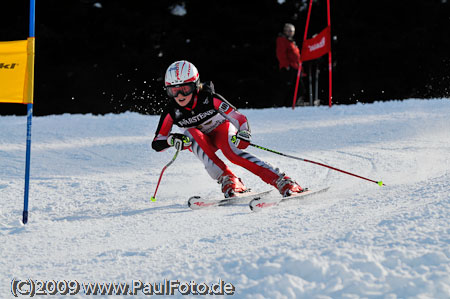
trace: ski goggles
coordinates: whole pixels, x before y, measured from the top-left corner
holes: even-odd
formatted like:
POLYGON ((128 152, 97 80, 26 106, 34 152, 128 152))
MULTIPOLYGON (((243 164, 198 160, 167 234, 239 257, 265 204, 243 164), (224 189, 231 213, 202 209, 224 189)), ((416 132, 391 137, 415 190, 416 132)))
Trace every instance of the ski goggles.
POLYGON ((166 87, 167 93, 170 97, 174 97, 179 96, 177 95, 181 93, 183 96, 187 96, 195 91, 195 84, 191 83, 190 83, 188 84, 187 84, 179 86, 168 86, 166 87))

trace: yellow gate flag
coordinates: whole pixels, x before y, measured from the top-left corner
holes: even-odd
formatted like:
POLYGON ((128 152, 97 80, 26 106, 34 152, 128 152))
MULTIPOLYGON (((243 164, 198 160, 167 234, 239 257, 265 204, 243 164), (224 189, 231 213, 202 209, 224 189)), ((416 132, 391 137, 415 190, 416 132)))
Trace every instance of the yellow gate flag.
POLYGON ((33 104, 34 74, 35 37, 31 37, 26 40, 18 41, 0 42, 0 103, 12 103, 33 104))

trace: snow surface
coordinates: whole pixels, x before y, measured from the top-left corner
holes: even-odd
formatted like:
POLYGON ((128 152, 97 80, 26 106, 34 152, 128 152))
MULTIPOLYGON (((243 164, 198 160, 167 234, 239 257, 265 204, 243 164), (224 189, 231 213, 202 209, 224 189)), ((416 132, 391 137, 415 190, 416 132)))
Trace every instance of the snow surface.
MULTIPOLYGON (((245 205, 193 212, 185 206, 188 197, 196 194, 220 197, 220 186, 212 180, 192 153, 184 150, 165 173, 155 202, 150 202, 161 170, 174 154, 173 148, 159 154, 151 150, 150 145, 159 117, 129 113, 102 116, 68 115, 34 117, 33 126, 29 223, 22 226, 26 117, 0 116, 0 298, 10 298, 12 278, 43 280, 76 280, 80 282, 161 282, 165 279, 212 284, 222 280, 235 285, 235 298, 450 298, 450 103, 449 99, 411 100, 329 107, 281 108, 241 111, 247 115, 252 126, 254 143, 289 154, 324 163, 385 183, 384 187, 315 165, 282 157, 253 148, 247 150, 285 171, 302 185, 312 188, 332 187, 328 193, 307 200, 287 203, 260 213, 252 213, 245 205)), ((247 171, 231 165, 232 169, 254 190, 266 190, 268 186, 247 171)))

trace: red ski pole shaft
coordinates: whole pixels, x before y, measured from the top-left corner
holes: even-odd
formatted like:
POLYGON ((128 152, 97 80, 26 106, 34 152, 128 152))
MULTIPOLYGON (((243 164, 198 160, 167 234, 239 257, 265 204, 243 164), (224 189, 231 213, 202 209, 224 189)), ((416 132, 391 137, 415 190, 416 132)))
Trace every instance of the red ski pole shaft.
POLYGON ((254 144, 250 143, 251 146, 270 152, 283 156, 294 159, 314 164, 321 166, 340 172, 356 177, 375 183, 381 186, 386 185, 381 181, 377 181, 360 176, 340 169, 327 165, 317 162, 310 160, 297 157, 286 154, 270 149, 254 144))
POLYGON ((343 170, 330 166, 317 162, 305 159, 301 159, 305 162, 307 162, 322 166, 340 172, 356 177, 366 180, 371 182, 376 183, 381 186, 382 185, 384 185, 385 184, 381 182, 383 181, 377 181, 360 176, 343 170))
POLYGON ((156 201, 156 195, 162 178, 164 171, 167 169, 168 165, 166 165, 162 170, 160 175, 158 181, 154 194, 151 198, 152 201, 156 201))
POLYGON ((158 181, 154 194, 151 198, 151 201, 156 201, 156 195, 162 178, 163 174, 168 167, 174 162, 178 155, 178 154, 183 146, 181 143, 179 144, 175 144, 176 152, 171 161, 164 166, 159 177, 158 181))

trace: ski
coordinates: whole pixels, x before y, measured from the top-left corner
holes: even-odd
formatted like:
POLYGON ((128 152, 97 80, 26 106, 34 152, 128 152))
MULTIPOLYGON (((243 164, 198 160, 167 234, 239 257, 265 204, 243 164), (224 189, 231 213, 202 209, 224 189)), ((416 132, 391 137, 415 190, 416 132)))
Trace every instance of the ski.
POLYGON ((260 196, 256 197, 249 202, 249 206, 251 210, 255 212, 268 208, 276 206, 282 202, 293 200, 303 199, 311 197, 311 196, 320 194, 328 191, 330 187, 327 187, 322 189, 316 190, 307 190, 301 193, 287 197, 278 198, 276 197, 270 197, 260 196))
POLYGON ((193 196, 189 198, 188 203, 188 207, 194 210, 220 206, 225 206, 243 204, 247 204, 251 200, 255 198, 259 198, 263 196, 267 195, 274 190, 270 190, 266 191, 260 192, 255 192, 251 191, 243 193, 231 198, 211 199, 203 198, 200 196, 193 196))

